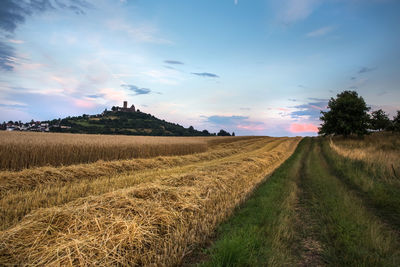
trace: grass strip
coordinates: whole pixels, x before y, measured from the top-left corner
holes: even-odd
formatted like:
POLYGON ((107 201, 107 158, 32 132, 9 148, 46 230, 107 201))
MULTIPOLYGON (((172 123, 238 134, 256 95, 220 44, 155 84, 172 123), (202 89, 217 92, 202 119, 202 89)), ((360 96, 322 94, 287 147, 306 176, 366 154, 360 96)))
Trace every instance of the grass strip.
MULTIPOLYGON (((396 234, 391 230, 375 216, 367 210, 360 199, 351 192, 348 189, 339 179, 330 172, 329 166, 325 161, 321 152, 320 144, 318 143, 313 148, 305 163, 305 175, 302 181, 302 186, 304 193, 304 201, 307 205, 313 217, 317 219, 315 226, 324 247, 322 254, 323 260, 330 265, 339 266, 400 266, 399 244, 396 239, 396 234)), ((314 139, 312 142, 320 142, 314 139)))
POLYGON ((295 218, 298 186, 296 182, 301 166, 301 159, 310 141, 308 140, 302 140, 293 155, 279 168, 256 190, 251 198, 242 206, 237 210, 234 216, 220 226, 217 231, 218 239, 212 247, 208 250, 209 256, 209 261, 201 263, 204 266, 256 266, 265 265, 266 261, 270 265, 291 265, 297 261, 296 255, 293 254, 291 248, 295 240, 295 229, 294 222, 295 218))

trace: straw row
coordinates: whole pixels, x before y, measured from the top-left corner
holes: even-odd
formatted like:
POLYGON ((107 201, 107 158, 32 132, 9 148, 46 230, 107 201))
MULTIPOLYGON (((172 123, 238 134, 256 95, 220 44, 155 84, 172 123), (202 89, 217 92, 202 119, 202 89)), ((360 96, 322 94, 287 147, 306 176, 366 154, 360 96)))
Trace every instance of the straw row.
POLYGON ((228 216, 238 204, 244 200, 257 184, 261 182, 291 154, 299 141, 298 137, 285 140, 275 147, 267 144, 264 148, 251 151, 222 160, 200 165, 188 172, 172 174, 166 177, 104 194, 77 199, 62 206, 36 210, 15 226, 0 233, 0 264, 55 265, 99 265, 103 266, 118 265, 151 265, 156 266, 165 265, 172 266, 180 263, 183 257, 212 233, 218 223, 228 216))

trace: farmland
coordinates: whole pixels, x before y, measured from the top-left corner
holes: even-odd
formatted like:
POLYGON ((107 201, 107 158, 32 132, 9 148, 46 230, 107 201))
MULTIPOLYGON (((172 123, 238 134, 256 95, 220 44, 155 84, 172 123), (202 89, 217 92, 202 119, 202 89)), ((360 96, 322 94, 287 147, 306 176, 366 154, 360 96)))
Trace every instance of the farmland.
POLYGON ((400 141, 398 136, 386 133, 368 136, 363 139, 341 138, 306 138, 302 140, 295 152, 264 184, 259 187, 248 201, 241 206, 231 218, 218 227, 216 239, 202 258, 201 266, 259 266, 265 265, 284 266, 400 266, 400 257, 399 231, 400 227, 400 189, 398 179, 394 174, 400 163, 399 147, 392 144, 400 141))
MULTIPOLYGON (((20 171, 5 170, 0 173, 1 213, 0 264, 59 265, 113 265, 117 264, 130 265, 146 265, 150 264, 173 265, 180 263, 185 255, 207 239, 214 231, 216 226, 230 215, 236 207, 246 199, 253 190, 258 185, 291 155, 301 138, 237 137, 229 138, 184 138, 187 142, 196 146, 200 141, 207 151, 191 151, 178 156, 172 151, 172 156, 160 155, 150 158, 145 157, 75 164, 68 162, 56 163, 43 161, 44 167, 24 168, 20 171)), ((171 138, 178 148, 182 140, 171 138)), ((120 148, 116 142, 115 151, 120 148)), ((113 149, 111 145, 107 149, 113 149)))
POLYGON ((181 155, 207 151, 207 145, 210 141, 206 142, 204 137, 189 138, 181 137, 169 138, 171 137, 149 137, 139 136, 134 138, 127 136, 97 135, 55 134, 42 135, 41 133, 27 132, 0 132, 0 169, 5 170, 19 170, 32 167, 50 165, 55 166, 94 162, 98 160, 116 160, 134 158, 142 158, 158 156, 181 155))
MULTIPOLYGON (((387 133, 377 133, 363 138, 330 138, 214 137, 162 138, 118 136, 124 143, 145 152, 146 145, 162 146, 166 143, 175 145, 155 156, 144 153, 130 158, 102 159, 91 162, 46 162, 31 168, 12 168, 0 172, 0 265, 97 265, 104 266, 115 265, 272 266, 398 266, 400 262, 400 185, 398 176, 400 164, 399 135, 387 133), (196 148, 177 152, 186 143, 196 148), (203 147, 196 151, 199 144, 203 147)), ((66 135, 71 139, 64 144, 75 145, 74 137, 79 138, 86 150, 106 140, 84 135, 66 135)), ((108 149, 120 149, 118 142, 109 140, 108 149)), ((57 135, 49 135, 55 145, 57 135)))

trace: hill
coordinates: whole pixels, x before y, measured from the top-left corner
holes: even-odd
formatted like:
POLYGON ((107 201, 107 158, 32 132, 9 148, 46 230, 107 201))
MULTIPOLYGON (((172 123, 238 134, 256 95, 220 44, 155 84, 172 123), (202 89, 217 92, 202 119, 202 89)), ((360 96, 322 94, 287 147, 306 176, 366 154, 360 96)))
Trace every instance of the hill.
POLYGON ((101 114, 95 115, 85 115, 74 117, 69 117, 61 119, 43 122, 50 124, 49 131, 52 132, 79 133, 98 134, 112 134, 135 135, 164 136, 205 136, 216 135, 210 133, 206 130, 201 131, 195 130, 191 125, 188 129, 180 125, 156 118, 155 116, 140 111, 128 112, 119 110, 113 111, 106 111, 101 114))

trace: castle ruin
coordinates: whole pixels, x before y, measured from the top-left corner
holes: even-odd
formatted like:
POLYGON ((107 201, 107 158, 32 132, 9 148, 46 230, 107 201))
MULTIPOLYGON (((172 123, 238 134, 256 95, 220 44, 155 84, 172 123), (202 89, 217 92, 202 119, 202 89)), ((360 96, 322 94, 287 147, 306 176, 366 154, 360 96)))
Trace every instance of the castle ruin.
POLYGON ((132 103, 131 107, 128 108, 128 102, 126 101, 123 102, 123 107, 117 107, 117 111, 130 112, 136 112, 135 106, 132 103))

